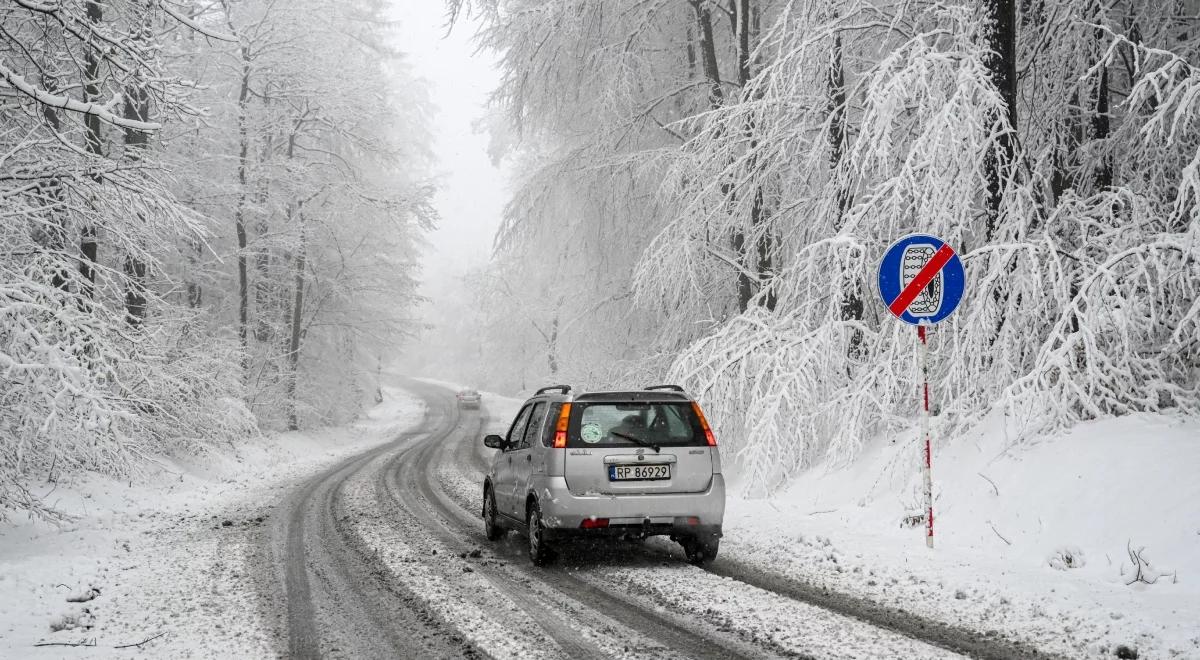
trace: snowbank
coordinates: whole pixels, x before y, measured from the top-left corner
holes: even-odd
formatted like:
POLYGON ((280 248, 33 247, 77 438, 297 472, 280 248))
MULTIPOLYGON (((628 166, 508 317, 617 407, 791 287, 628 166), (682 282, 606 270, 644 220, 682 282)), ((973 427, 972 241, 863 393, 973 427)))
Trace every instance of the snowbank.
POLYGON ((1200 463, 1200 419, 1146 414, 1079 424, 1071 432, 1013 446, 999 416, 981 432, 952 440, 935 438, 934 461, 936 550, 925 549, 922 524, 907 526, 904 518, 921 513, 918 446, 914 436, 894 442, 879 439, 853 465, 819 465, 800 477, 790 489, 770 501, 730 498, 726 521, 725 555, 938 619, 1003 633, 1073 657, 1113 654, 1120 645, 1138 649, 1143 657, 1200 657, 1200 481, 1194 475, 1200 463))

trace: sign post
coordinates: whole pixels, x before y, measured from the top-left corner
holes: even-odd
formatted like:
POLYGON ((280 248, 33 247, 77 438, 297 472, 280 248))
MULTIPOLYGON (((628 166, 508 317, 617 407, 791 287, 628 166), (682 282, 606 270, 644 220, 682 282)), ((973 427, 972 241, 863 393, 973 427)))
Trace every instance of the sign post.
POLYGON ((932 457, 930 419, 930 393, 928 381, 928 328, 948 317, 961 301, 965 286, 965 271, 960 258, 948 244, 933 235, 911 234, 893 243, 881 259, 878 272, 878 289, 884 306, 901 321, 916 326, 918 359, 921 378, 921 428, 924 447, 923 466, 923 489, 926 520, 926 545, 933 548, 932 457))

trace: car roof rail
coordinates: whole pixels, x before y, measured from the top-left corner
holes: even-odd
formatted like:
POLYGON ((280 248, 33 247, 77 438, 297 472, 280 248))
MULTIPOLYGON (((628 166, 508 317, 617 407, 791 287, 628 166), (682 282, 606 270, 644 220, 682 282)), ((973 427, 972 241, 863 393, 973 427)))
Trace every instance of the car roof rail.
POLYGON ((684 388, 678 385, 670 384, 664 384, 660 385, 647 386, 642 389, 646 390, 670 390, 678 392, 684 392, 684 388))
POLYGON ((570 393, 572 389, 570 385, 553 385, 538 389, 534 396, 543 394, 552 391, 557 390, 565 395, 570 393))

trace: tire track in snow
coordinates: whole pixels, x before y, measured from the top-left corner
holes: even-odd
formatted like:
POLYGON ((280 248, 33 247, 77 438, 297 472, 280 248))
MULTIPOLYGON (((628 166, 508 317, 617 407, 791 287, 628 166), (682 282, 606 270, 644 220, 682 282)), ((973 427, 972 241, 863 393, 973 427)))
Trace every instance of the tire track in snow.
MULTIPOLYGON (((454 421, 421 444, 414 444, 390 458, 376 476, 376 489, 381 509, 393 509, 392 521, 402 526, 414 526, 433 537, 435 541, 450 553, 461 554, 475 549, 452 531, 437 515, 423 504, 413 485, 419 479, 413 472, 424 448, 439 446, 457 433, 463 420, 456 407, 449 408, 430 398, 429 393, 423 393, 429 411, 437 410, 440 418, 454 421), (398 516, 399 511, 406 513, 411 519, 398 516)), ((542 632, 563 650, 567 658, 596 658, 611 657, 611 653, 601 653, 596 646, 577 631, 561 621, 561 611, 553 610, 541 602, 520 585, 515 585, 482 562, 468 566, 472 571, 481 573, 494 589, 516 605, 525 615, 524 620, 535 622, 542 632)))
POLYGON ((421 432, 404 434, 396 441, 351 458, 308 480, 281 504, 269 537, 271 558, 279 575, 273 594, 266 596, 281 603, 285 611, 286 656, 293 658, 344 657, 443 657, 452 655, 469 656, 471 652, 453 630, 425 610, 417 597, 400 584, 388 578, 375 559, 365 555, 351 542, 338 522, 338 500, 344 483, 372 463, 374 459, 422 436, 421 432))

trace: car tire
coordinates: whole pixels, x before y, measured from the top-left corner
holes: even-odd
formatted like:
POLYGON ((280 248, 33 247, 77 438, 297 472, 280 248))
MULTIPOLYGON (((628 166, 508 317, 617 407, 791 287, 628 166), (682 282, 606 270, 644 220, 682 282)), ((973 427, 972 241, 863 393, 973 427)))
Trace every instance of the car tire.
POLYGON ((689 563, 699 566, 706 566, 714 561, 719 551, 719 537, 689 537, 679 540, 689 563))
POLYGON ((537 566, 543 566, 549 563, 553 558, 553 552, 547 540, 539 505, 535 502, 529 507, 527 518, 529 549, 529 555, 532 563, 537 566))
POLYGON ((485 536, 490 541, 498 541, 505 535, 506 531, 499 523, 496 516, 496 509, 494 493, 490 487, 486 489, 484 501, 483 515, 485 527, 485 536))

